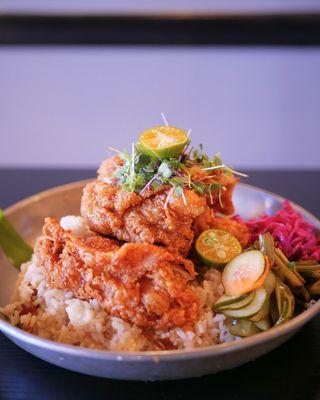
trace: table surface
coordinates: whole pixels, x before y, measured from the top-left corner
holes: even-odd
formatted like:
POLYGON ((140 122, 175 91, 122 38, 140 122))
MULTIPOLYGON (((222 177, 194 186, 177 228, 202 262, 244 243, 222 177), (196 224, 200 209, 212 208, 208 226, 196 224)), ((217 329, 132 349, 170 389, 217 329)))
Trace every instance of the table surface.
MULTIPOLYGON (((159 399, 214 398, 233 400, 282 399, 280 400, 320 399, 320 315, 310 322, 293 338, 279 348, 257 360, 233 370, 201 378, 177 381, 150 383, 119 381, 92 377, 58 368, 38 359, 22 350, 0 334, 0 400, 15 399, 109 399, 159 399)), ((23 198, 40 191, 64 183, 94 177, 94 170, 52 170, 0 169, 0 204, 3 208, 23 198)), ((320 171, 251 171, 247 182, 277 193, 298 203, 316 215, 320 216, 320 171)))

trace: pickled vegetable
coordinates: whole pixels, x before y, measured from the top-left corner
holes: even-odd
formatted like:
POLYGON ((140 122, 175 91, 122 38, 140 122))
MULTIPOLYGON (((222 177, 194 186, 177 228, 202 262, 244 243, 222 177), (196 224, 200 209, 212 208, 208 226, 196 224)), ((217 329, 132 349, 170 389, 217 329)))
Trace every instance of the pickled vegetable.
POLYGON ((224 309, 239 309, 244 307, 251 303, 255 296, 255 292, 253 291, 251 292, 246 294, 239 297, 240 296, 230 296, 224 295, 217 301, 213 307, 213 309, 218 311, 222 313, 224 309))
POLYGON ((251 317, 257 314, 262 308, 267 298, 267 293, 264 287, 263 286, 258 289, 255 290, 255 296, 251 303, 245 307, 236 310, 228 309, 223 310, 223 313, 228 316, 236 319, 247 318, 251 317))
POLYGON ((270 299, 268 295, 267 296, 267 297, 263 305, 263 306, 259 312, 250 318, 251 321, 256 322, 262 320, 268 316, 269 316, 270 312, 270 299))
POLYGON ((270 265, 270 268, 272 268, 274 264, 274 258, 275 260, 274 251, 274 241, 273 236, 269 233, 265 233, 267 234, 259 235, 259 243, 260 251, 268 257, 270 265))
POLYGON ((266 290, 268 295, 270 296, 273 292, 275 288, 276 282, 276 278, 275 274, 271 271, 269 271, 269 272, 264 283, 264 286, 266 290))
POLYGON ((269 330, 272 326, 271 322, 269 317, 267 317, 263 319, 254 323, 257 327, 263 331, 265 331, 269 330))
POLYGON ((293 317, 295 305, 295 300, 293 295, 291 291, 288 286, 278 279, 277 280, 275 290, 276 304, 279 317, 275 323, 275 327, 287 321, 293 317))
MULTIPOLYGON (((279 249, 275 249, 275 261, 281 272, 280 276, 279 274, 280 279, 285 279, 289 286, 295 287, 304 286, 305 281, 304 280, 301 276, 300 274, 296 273, 294 269, 290 269, 289 266, 290 265, 289 261, 285 256, 279 249)), ((277 274, 278 274, 278 270, 275 270, 277 274)))
POLYGON ((314 296, 319 296, 320 294, 320 280, 316 281, 315 283, 308 287, 309 293, 314 296))
POLYGON ((264 255, 260 251, 254 250, 250 250, 239 255, 227 264, 222 273, 222 281, 226 294, 231 295, 240 295, 251 291, 263 285, 264 282, 269 271, 269 267, 268 262, 264 255))
POLYGON ((262 331, 261 330, 257 325, 250 321, 243 319, 241 320, 232 320, 229 330, 232 335, 242 337, 248 337, 258 333, 262 331))

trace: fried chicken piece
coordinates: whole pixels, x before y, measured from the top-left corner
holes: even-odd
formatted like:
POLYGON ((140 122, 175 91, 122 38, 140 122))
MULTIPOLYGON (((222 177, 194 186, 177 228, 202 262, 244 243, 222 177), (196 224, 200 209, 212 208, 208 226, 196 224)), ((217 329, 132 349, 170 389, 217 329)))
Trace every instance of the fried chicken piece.
POLYGON ((81 212, 89 227, 93 231, 108 236, 115 237, 122 241, 140 243, 145 242, 165 246, 170 252, 177 252, 184 256, 188 254, 194 238, 192 227, 193 220, 204 211, 206 201, 205 197, 201 197, 192 190, 184 190, 185 204, 183 197, 174 195, 171 186, 163 186, 157 191, 146 191, 141 194, 130 192, 114 184, 99 179, 88 184, 84 190, 81 205, 81 212))
POLYGON ((216 217, 215 212, 228 215, 234 213, 234 206, 232 200, 232 196, 235 185, 238 181, 232 174, 221 173, 220 169, 215 174, 207 175, 198 165, 193 167, 192 175, 194 180, 204 180, 208 183, 216 183, 225 187, 225 190, 221 190, 221 195, 219 200, 219 193, 214 193, 212 197, 207 196, 207 202, 205 207, 203 213, 196 217, 193 224, 193 229, 197 238, 204 230, 211 229, 219 229, 227 231, 238 239, 243 248, 246 248, 249 242, 250 236, 247 226, 228 217, 216 217))
POLYGON ((226 190, 217 191, 211 195, 199 195, 192 189, 187 188, 183 190, 184 197, 175 195, 170 185, 161 186, 158 190, 145 190, 140 194, 123 189, 112 175, 114 171, 123 161, 117 157, 113 157, 104 161, 98 171, 98 179, 88 184, 84 190, 81 205, 81 212, 83 217, 91 230, 104 235, 114 237, 120 240, 137 243, 146 242, 166 247, 171 252, 177 252, 184 256, 188 255, 195 237, 193 226, 195 219, 200 218, 207 208, 227 214, 233 213, 232 192, 237 180, 230 174, 224 174, 215 170, 211 172, 204 171, 198 166, 192 167, 190 174, 193 181, 200 181, 204 180, 208 183, 224 186, 226 190))
POLYGON ((246 225, 229 218, 213 218, 210 224, 210 228, 216 229, 220 229, 228 232, 232 235, 236 237, 240 243, 243 249, 245 249, 249 243, 250 235, 249 231, 246 225))
POLYGON ((237 238, 241 244, 242 248, 246 248, 249 242, 250 238, 250 234, 248 229, 246 225, 240 222, 234 220, 228 217, 216 217, 213 212, 209 207, 206 207, 204 212, 194 220, 193 229, 197 237, 205 230, 210 229, 220 229, 228 232, 237 238))
POLYGON ((203 213, 196 217, 194 220, 192 228, 195 234, 195 237, 197 237, 204 231, 211 228, 212 226, 211 227, 212 222, 215 217, 215 215, 212 209, 206 204, 204 208, 204 209, 203 213))
POLYGON ((198 315, 200 307, 199 298, 188 282, 194 279, 196 274, 192 262, 179 256, 175 256, 161 248, 147 243, 130 243, 122 245, 115 240, 102 237, 92 233, 87 236, 77 236, 61 228, 58 221, 53 218, 46 218, 43 230, 44 237, 39 238, 35 246, 35 253, 45 273, 47 282, 50 287, 73 292, 74 296, 83 300, 89 300, 94 299, 111 314, 145 328, 156 328, 166 330, 170 328, 187 326, 195 321, 198 315))
POLYGON ((206 196, 208 205, 214 212, 218 212, 225 215, 230 215, 235 212, 234 205, 232 200, 233 192, 235 185, 240 181, 234 175, 228 172, 227 173, 221 169, 218 169, 210 171, 206 171, 202 169, 199 165, 195 165, 190 169, 191 179, 194 183, 203 182, 209 184, 216 185, 217 189, 212 192, 210 197, 209 193, 206 196))

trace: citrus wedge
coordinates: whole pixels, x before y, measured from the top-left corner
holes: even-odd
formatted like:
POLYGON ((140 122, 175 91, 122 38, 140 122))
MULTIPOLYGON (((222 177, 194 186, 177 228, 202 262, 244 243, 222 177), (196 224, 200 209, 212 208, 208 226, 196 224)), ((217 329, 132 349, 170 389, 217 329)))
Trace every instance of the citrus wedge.
POLYGON ((159 126, 150 129, 142 133, 139 140, 138 145, 139 149, 144 153, 154 158, 157 157, 162 159, 176 157, 182 152, 189 140, 186 132, 182 129, 170 126, 159 126))
POLYGON ((242 248, 238 240, 233 236, 229 233, 225 231, 217 229, 210 229, 203 232, 198 238, 196 242, 196 250, 198 255, 206 265, 213 266, 222 266, 226 264, 231 260, 242 252, 242 248))

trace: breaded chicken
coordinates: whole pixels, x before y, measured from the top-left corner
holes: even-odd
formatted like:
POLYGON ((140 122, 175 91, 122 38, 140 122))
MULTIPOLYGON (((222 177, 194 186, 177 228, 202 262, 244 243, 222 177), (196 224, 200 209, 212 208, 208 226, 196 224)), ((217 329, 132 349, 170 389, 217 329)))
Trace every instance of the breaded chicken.
POLYGON ((228 232, 232 235, 236 237, 240 243, 243 249, 245 249, 249 243, 250 235, 249 231, 246 225, 229 218, 215 218, 211 221, 210 228, 212 228, 224 230, 228 232))
POLYGON ((206 200, 191 190, 185 190, 184 194, 187 205, 185 205, 182 197, 171 194, 167 203, 170 187, 164 186, 158 191, 146 191, 142 195, 128 191, 119 187, 100 180, 96 180, 85 187, 81 205, 81 212, 89 227, 93 231, 108 236, 116 237, 120 240, 128 242, 141 243, 145 242, 164 246, 173 252, 177 252, 184 256, 188 254, 194 238, 192 227, 194 219, 204 211, 206 200))
POLYGON ((214 190, 210 194, 212 195, 206 194, 207 204, 214 212, 218 212, 225 215, 232 215, 235 211, 234 205, 232 200, 233 192, 235 185, 240 181, 234 175, 228 172, 227 173, 221 169, 218 169, 210 171, 206 171, 202 169, 199 165, 194 165, 189 171, 191 177, 191 181, 195 183, 199 183, 200 182, 213 185, 217 188, 214 190))
POLYGON ((188 255, 195 238, 194 223, 197 218, 201 218, 201 214, 211 212, 214 218, 213 210, 229 214, 234 211, 232 196, 233 188, 237 181, 232 175, 219 173, 215 171, 210 174, 195 166, 191 172, 191 178, 194 182, 208 179, 208 183, 224 185, 225 189, 210 195, 199 195, 191 188, 185 188, 182 196, 175 195, 170 185, 161 186, 158 190, 146 190, 140 194, 123 189, 113 176, 114 169, 122 162, 116 156, 105 161, 100 167, 98 179, 88 184, 84 190, 81 206, 81 212, 89 227, 92 231, 124 241, 137 243, 146 242, 166 247, 170 252, 177 252, 184 256, 188 255))
POLYGON ((175 327, 185 327, 194 322, 198 316, 200 305, 199 299, 189 282, 195 278, 194 266, 192 262, 181 257, 173 255, 162 248, 145 243, 135 243, 121 244, 115 240, 102 237, 95 234, 90 234, 86 236, 77 236, 61 228, 58 221, 53 218, 46 218, 43 230, 44 237, 39 238, 35 246, 35 253, 45 273, 48 285, 53 288, 70 291, 79 299, 88 300, 94 299, 111 314, 145 328, 169 329, 175 327))

